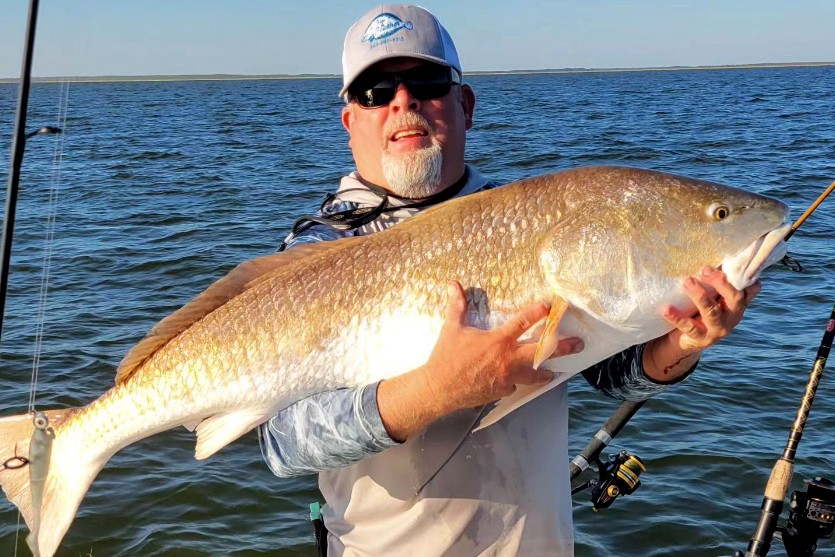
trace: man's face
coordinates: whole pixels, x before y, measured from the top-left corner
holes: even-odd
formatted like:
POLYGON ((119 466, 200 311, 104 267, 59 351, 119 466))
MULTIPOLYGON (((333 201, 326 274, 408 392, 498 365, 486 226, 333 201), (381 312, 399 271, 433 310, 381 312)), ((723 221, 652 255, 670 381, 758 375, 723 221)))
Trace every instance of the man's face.
MULTIPOLYGON (((472 126, 472 117, 475 100, 470 86, 453 85, 449 93, 440 98, 421 101, 415 98, 404 84, 399 83, 394 98, 387 104, 374 108, 365 108, 352 101, 343 109, 342 121, 350 137, 349 142, 359 173, 364 179, 384 187, 401 196, 415 198, 427 196, 442 190, 460 179, 464 171, 465 132, 472 126)), ((397 58, 383 61, 368 69, 373 72, 396 72, 410 70, 427 63, 416 59, 397 58)))

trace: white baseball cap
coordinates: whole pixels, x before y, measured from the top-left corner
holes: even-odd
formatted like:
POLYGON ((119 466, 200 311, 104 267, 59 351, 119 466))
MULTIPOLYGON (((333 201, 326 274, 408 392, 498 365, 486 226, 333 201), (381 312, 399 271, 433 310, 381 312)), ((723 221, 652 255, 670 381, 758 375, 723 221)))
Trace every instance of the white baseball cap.
POLYGON ((434 15, 422 7, 403 4, 385 4, 368 12, 355 23, 348 31, 345 38, 342 60, 343 74, 343 85, 339 96, 344 96, 352 82, 365 70, 381 60, 398 57, 416 58, 451 67, 462 73, 457 51, 449 34, 434 15))

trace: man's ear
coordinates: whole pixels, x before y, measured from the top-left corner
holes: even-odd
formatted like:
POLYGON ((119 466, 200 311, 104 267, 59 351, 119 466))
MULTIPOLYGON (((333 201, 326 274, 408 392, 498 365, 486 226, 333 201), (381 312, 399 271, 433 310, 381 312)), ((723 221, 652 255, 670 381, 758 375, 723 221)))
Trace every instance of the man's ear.
POLYGON ((348 140, 348 145, 351 146, 352 144, 351 127, 353 123, 353 112, 351 104, 346 104, 342 109, 341 118, 344 129, 347 131, 349 137, 348 140))
POLYGON ((350 135, 353 114, 352 113, 350 104, 346 104, 342 109, 341 117, 343 126, 350 135))
POLYGON ((461 86, 461 103, 466 119, 466 129, 468 130, 472 128, 473 122, 473 117, 476 100, 475 95, 472 89, 469 85, 463 84, 461 86))

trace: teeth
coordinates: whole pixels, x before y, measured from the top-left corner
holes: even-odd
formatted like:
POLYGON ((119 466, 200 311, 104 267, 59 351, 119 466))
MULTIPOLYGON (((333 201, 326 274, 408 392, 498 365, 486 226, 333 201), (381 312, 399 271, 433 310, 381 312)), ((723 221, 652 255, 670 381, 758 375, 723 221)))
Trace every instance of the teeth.
POLYGON ((406 131, 402 132, 399 132, 395 134, 393 139, 396 140, 407 137, 421 136, 426 135, 422 132, 416 131, 406 131))

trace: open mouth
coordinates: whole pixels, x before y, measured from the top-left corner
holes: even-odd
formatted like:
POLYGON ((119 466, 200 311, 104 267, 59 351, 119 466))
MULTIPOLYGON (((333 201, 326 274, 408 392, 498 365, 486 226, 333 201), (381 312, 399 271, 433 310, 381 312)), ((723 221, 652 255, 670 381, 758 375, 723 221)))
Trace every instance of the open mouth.
POLYGON ((785 224, 761 237, 756 241, 751 259, 745 268, 744 277, 747 281, 754 281, 761 271, 767 267, 779 261, 786 255, 787 249, 785 239, 786 234, 790 228, 790 224, 785 224))
POLYGON ((771 265, 781 260, 787 252, 785 237, 790 228, 790 224, 784 224, 758 238, 738 254, 721 265, 729 280, 736 288, 740 289, 748 286, 756 281, 761 271, 771 265))
POLYGON ((422 137, 426 137, 428 133, 425 129, 421 128, 410 128, 397 131, 389 137, 389 141, 393 141, 395 142, 401 139, 408 138, 422 137))

